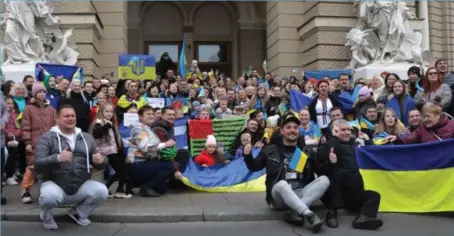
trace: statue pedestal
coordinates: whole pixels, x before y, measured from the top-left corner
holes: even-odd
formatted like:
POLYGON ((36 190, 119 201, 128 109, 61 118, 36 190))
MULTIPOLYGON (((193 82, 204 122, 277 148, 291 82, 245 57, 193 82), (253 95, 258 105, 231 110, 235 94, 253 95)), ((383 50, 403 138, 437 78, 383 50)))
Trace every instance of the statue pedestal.
POLYGON ((413 66, 417 66, 420 67, 419 65, 412 63, 402 62, 398 62, 400 63, 389 64, 391 65, 377 64, 367 65, 367 66, 356 68, 355 71, 353 78, 355 79, 362 78, 370 80, 376 75, 379 75, 383 72, 395 73, 396 74, 403 80, 407 80, 408 78, 407 72, 409 68, 413 66))
POLYGON ((5 80, 11 80, 15 82, 16 83, 21 83, 23 82, 23 78, 27 75, 31 75, 35 78, 35 70, 36 64, 34 63, 32 64, 13 65, 9 65, 3 66, 1 67, 5 80))

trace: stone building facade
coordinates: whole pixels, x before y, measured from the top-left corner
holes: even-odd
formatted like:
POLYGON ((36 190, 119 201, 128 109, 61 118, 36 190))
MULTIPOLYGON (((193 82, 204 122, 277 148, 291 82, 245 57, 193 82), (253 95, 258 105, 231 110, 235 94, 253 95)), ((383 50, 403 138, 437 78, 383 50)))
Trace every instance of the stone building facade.
MULTIPOLYGON (((79 64, 85 68, 86 78, 99 77, 112 71, 117 79, 118 53, 139 54, 157 53, 165 49, 176 51, 170 55, 175 62, 179 59, 176 55, 184 46, 188 64, 193 59, 200 59, 205 68, 220 68, 235 78, 250 65, 260 69, 264 58, 268 60, 269 70, 281 75, 291 75, 294 68, 317 69, 333 69, 346 67, 350 58, 349 49, 344 46, 346 32, 356 24, 356 18, 351 2, 327 1, 309 1, 231 2, 227 1, 205 2, 156 2, 81 1, 73 2, 54 2, 56 13, 60 18, 63 28, 74 28, 73 37, 80 53, 79 64), (214 58, 204 55, 219 50, 214 58), (180 45, 184 35, 186 45, 180 45)), ((454 1, 429 1, 429 16, 430 48, 436 58, 447 58, 454 71, 454 1)), ((412 21, 411 25, 417 30, 422 30, 423 19, 412 21)), ((418 14, 418 1, 406 1, 409 6, 418 14)))

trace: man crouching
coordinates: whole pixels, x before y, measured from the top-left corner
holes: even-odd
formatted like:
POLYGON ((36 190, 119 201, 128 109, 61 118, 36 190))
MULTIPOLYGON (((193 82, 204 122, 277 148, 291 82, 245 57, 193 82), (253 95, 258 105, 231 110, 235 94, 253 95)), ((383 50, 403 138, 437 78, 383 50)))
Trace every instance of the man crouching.
POLYGON ((308 206, 319 199, 325 192, 329 186, 329 179, 325 176, 321 176, 315 179, 314 170, 315 172, 315 161, 311 158, 304 155, 307 159, 304 166, 298 171, 292 168, 294 159, 299 157, 295 153, 302 154, 301 150, 303 145, 298 145, 299 133, 298 127, 301 121, 292 114, 288 113, 284 115, 280 130, 282 137, 282 141, 278 144, 272 144, 263 148, 258 157, 254 159, 251 153, 251 145, 246 146, 244 152, 244 159, 247 166, 250 171, 259 171, 266 167, 266 201, 276 209, 285 209, 290 208, 296 215, 302 219, 301 224, 304 224, 304 218, 308 221, 312 228, 315 234, 321 229, 323 223, 317 215, 310 210, 308 206))
POLYGON ((88 134, 83 132, 78 128, 76 128, 76 115, 73 107, 69 105, 62 105, 57 113, 57 125, 40 137, 36 149, 35 170, 40 174, 43 181, 40 188, 40 193, 39 202, 41 210, 40 217, 46 229, 57 229, 58 227, 53 217, 51 210, 56 207, 69 204, 75 206, 68 212, 68 216, 78 224, 82 226, 88 226, 92 222, 87 218, 97 207, 104 203, 108 196, 108 191, 105 185, 96 181, 89 180, 91 176, 90 169, 90 165, 96 168, 101 168, 107 164, 106 159, 98 153, 95 153, 95 140, 88 134))

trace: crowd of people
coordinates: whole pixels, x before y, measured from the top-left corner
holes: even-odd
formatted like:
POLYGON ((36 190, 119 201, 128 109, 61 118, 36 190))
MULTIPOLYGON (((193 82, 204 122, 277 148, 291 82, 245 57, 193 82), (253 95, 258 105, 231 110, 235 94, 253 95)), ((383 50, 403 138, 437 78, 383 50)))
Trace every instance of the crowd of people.
POLYGON ((290 223, 300 225, 307 221, 317 233, 324 223, 329 227, 338 228, 337 211, 341 208, 358 213, 351 226, 360 229, 377 229, 384 223, 377 218, 381 194, 366 190, 356 162, 354 148, 360 145, 412 144, 451 139, 454 135, 452 92, 454 88, 454 74, 449 73, 447 61, 442 58, 424 72, 418 67, 410 67, 407 78, 401 78, 395 73, 385 72, 372 78, 359 78, 354 81, 348 73, 335 78, 326 77, 320 80, 309 78, 302 72, 301 77, 278 77, 273 73, 266 73, 262 76, 254 69, 234 80, 217 72, 211 73, 199 69, 195 60, 189 69, 190 77, 177 75, 173 68, 159 68, 158 80, 151 81, 94 79, 89 81, 71 80, 60 75, 53 75, 41 66, 40 75, 45 79, 36 83, 34 76, 26 76, 21 84, 8 80, 2 84, 1 115, 3 185, 21 185, 21 201, 26 204, 34 201, 30 190, 37 181, 40 185, 40 216, 46 229, 57 229, 51 210, 60 205, 74 205, 67 214, 79 225, 86 226, 91 223, 87 216, 109 197, 126 199, 133 197, 135 187, 141 197, 158 197, 166 193, 169 187, 180 187, 182 174, 191 158, 204 169, 219 164, 228 165, 230 160, 244 157, 245 167, 252 171, 266 170, 266 202, 277 209, 288 209, 283 218, 290 223), (225 115, 248 116, 245 126, 237 135, 229 152, 211 135, 207 137, 205 148, 198 155, 191 157, 187 149, 177 149, 174 128, 175 120, 186 116, 192 119, 206 120, 225 117, 225 115), (169 106, 153 107, 149 105, 153 98, 187 98, 187 110, 169 106), (298 111, 290 111, 290 91, 295 91, 313 99, 311 104, 298 111), (308 160, 301 174, 288 166, 298 149, 307 152, 308 160), (353 93, 358 88, 358 97, 351 112, 346 113, 339 98, 342 93, 353 93), (310 210, 310 204, 320 199, 329 210, 324 220, 310 210), (98 169, 105 171, 105 183, 90 180, 91 173, 98 169), (138 114, 139 121, 131 125, 126 123, 125 114, 138 114), (109 188, 118 181, 117 189, 112 193, 109 188))

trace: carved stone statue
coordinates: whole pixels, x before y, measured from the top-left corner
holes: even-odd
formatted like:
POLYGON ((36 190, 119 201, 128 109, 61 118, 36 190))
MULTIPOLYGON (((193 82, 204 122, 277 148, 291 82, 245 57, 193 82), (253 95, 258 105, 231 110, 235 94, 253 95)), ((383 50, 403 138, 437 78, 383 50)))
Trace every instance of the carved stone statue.
MULTIPOLYGON (((415 32, 409 27, 409 19, 415 19, 416 15, 409 9, 403 1, 390 0, 386 1, 356 1, 354 5, 357 11, 358 21, 356 28, 363 31, 368 31, 368 35, 374 34, 378 40, 378 44, 371 45, 361 44, 351 48, 357 51, 365 47, 370 49, 373 46, 376 51, 376 55, 373 60, 370 60, 368 64, 376 63, 379 64, 391 64, 397 62, 404 62, 421 60, 421 56, 423 51, 421 48, 422 36, 419 32, 415 32)), ((358 58, 351 59, 358 62, 358 58)), ((359 65, 363 65, 363 63, 355 63, 359 65)), ((350 32, 348 37, 351 38, 350 32)))
POLYGON ((33 64, 39 62, 45 62, 72 65, 76 64, 78 54, 74 49, 74 44, 68 43, 72 32, 70 29, 64 36, 59 29, 59 18, 52 15, 53 9, 51 5, 46 1, 41 0, 29 1, 5 0, 6 10, 1 24, 5 24, 5 37, 3 41, 3 47, 7 58, 3 65, 10 65, 33 64), (49 49, 56 49, 54 51, 49 49))
POLYGON ((352 28, 347 35, 347 40, 346 46, 350 46, 352 51, 352 58, 350 63, 349 68, 353 69, 359 66, 364 66, 375 60, 377 53, 377 46, 379 46, 379 40, 371 30, 363 30, 356 28, 352 28))

